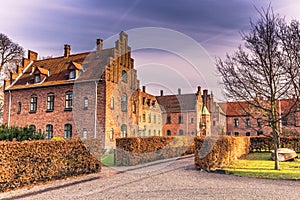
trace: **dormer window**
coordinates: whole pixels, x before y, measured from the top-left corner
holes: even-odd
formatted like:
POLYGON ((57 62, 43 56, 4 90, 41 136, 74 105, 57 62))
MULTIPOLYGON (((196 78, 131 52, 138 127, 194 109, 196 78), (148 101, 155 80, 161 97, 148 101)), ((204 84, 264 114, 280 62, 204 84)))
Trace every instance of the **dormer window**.
POLYGON ((76 77, 76 73, 75 69, 71 69, 69 75, 69 79, 75 79, 76 77))
POLYGON ((34 83, 40 83, 41 82, 41 78, 40 74, 35 74, 34 79, 34 83))
POLYGON ((71 61, 66 62, 69 64, 68 69, 68 73, 69 77, 67 77, 71 80, 78 78, 78 77, 83 70, 82 65, 78 63, 71 61))
POLYGON ((46 69, 41 67, 33 67, 31 75, 32 75, 31 79, 35 84, 40 83, 45 80, 46 77, 49 77, 49 70, 46 69))

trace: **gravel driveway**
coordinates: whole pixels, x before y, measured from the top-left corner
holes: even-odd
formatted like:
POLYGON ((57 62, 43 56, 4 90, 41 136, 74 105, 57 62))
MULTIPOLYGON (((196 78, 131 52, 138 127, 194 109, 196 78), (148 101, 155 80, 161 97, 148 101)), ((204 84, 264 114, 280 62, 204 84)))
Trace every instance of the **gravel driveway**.
POLYGON ((130 168, 125 167, 111 168, 104 168, 101 173, 63 180, 57 181, 47 184, 0 194, 0 199, 61 199, 65 200, 72 199, 244 199, 242 200, 251 199, 286 199, 300 199, 300 181, 287 181, 271 180, 237 177, 230 175, 224 175, 201 172, 193 169, 193 156, 177 160, 172 159, 163 162, 159 162, 130 168))

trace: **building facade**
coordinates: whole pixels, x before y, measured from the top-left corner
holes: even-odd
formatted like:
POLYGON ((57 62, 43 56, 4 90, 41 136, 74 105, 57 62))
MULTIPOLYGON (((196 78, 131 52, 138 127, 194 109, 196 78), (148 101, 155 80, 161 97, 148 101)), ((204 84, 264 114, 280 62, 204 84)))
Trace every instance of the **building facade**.
MULTIPOLYGON (((226 114, 226 134, 234 136, 253 136, 268 135, 272 134, 272 129, 268 120, 267 117, 264 116, 263 111, 253 108, 249 103, 245 102, 228 102, 220 104, 226 114)), ((279 128, 281 133, 285 135, 297 135, 300 131, 300 114, 297 110, 298 106, 297 99, 290 99, 286 100, 278 100, 276 103, 278 113, 278 117, 282 119, 278 121, 279 128)), ((255 98, 264 103, 266 108, 268 108, 268 101, 261 98, 259 94, 255 98)))
POLYGON ((102 39, 97 39, 95 51, 75 54, 71 54, 71 45, 64 45, 64 56, 38 60, 38 53, 28 50, 28 57, 23 59, 22 63, 4 84, 4 107, 3 122, 9 126, 32 126, 39 132, 44 134, 46 138, 59 137, 69 138, 73 137, 92 138, 102 138, 104 148, 115 147, 115 138, 124 137, 129 137, 188 135, 210 135, 212 130, 211 122, 220 124, 218 106, 213 100, 212 95, 208 95, 205 89, 201 94, 201 87, 193 94, 181 94, 180 89, 178 95, 168 95, 154 96, 146 92, 146 87, 140 88, 137 72, 134 68, 134 61, 131 57, 131 49, 128 45, 128 35, 122 31, 113 48, 103 49, 103 43, 102 39))

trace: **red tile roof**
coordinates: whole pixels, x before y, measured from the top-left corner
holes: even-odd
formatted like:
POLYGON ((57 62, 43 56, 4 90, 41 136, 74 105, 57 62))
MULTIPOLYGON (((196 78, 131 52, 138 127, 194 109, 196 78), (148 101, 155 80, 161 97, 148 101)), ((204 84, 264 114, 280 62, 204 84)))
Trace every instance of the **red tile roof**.
MULTIPOLYGON (((228 116, 236 116, 247 115, 247 111, 248 113, 251 107, 249 103, 245 102, 227 102, 225 103, 219 103, 219 105, 226 114, 228 116)), ((291 108, 291 107, 295 106, 295 103, 296 99, 283 99, 285 100, 280 100, 276 102, 278 110, 279 108, 279 102, 281 103, 280 107, 281 111, 281 113, 285 113, 289 111, 291 108)))
MULTIPOLYGON (((71 63, 78 69, 83 71, 79 77, 76 81, 80 81, 99 80, 103 73, 105 68, 109 63, 109 57, 113 55, 112 49, 102 49, 99 59, 95 57, 95 52, 89 52, 71 55, 67 57, 62 57, 52 58, 41 60, 33 61, 33 63, 26 71, 24 70, 20 77, 16 80, 12 86, 5 88, 8 90, 31 88, 49 86, 57 85, 62 84, 73 84, 75 80, 68 80, 69 74, 68 68, 71 63), (37 67, 41 72, 45 73, 49 71, 50 75, 44 82, 33 84, 32 67, 37 67)), ((24 66, 25 70, 27 66, 24 66)))

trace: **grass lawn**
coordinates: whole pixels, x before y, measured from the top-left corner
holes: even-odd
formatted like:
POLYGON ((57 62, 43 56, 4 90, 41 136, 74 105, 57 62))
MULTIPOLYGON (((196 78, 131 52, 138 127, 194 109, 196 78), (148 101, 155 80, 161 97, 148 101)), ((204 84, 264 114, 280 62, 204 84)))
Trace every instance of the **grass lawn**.
POLYGON ((224 168, 224 169, 233 174, 239 176, 243 176, 261 178, 289 179, 300 180, 300 159, 296 159, 295 161, 280 162, 280 170, 274 170, 274 161, 270 160, 271 153, 252 153, 247 155, 243 158, 234 162, 228 167, 224 168))
POLYGON ((103 154, 101 160, 102 166, 114 166, 114 154, 103 154))

